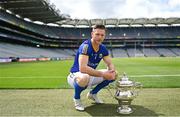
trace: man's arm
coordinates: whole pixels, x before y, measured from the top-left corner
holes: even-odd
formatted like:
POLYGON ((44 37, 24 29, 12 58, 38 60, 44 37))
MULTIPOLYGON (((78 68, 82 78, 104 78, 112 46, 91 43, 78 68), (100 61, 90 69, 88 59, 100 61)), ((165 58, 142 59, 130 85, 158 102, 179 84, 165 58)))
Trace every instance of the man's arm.
POLYGON ((115 70, 115 68, 113 64, 110 56, 106 56, 104 57, 103 58, 103 59, 107 66, 108 70, 115 70))
POLYGON ((79 66, 80 72, 88 74, 91 76, 99 77, 103 77, 105 79, 110 80, 114 80, 115 78, 115 72, 113 71, 102 71, 96 70, 88 66, 88 61, 89 57, 86 55, 79 55, 79 66))
POLYGON ((88 62, 89 56, 85 55, 79 55, 79 68, 80 72, 88 74, 91 76, 99 77, 103 77, 103 72, 101 71, 96 70, 88 66, 88 62))
POLYGON ((103 58, 103 59, 106 64, 108 68, 108 70, 113 71, 115 74, 115 79, 119 78, 118 77, 118 73, 116 69, 115 68, 114 64, 113 64, 110 56, 106 56, 104 57, 103 58))

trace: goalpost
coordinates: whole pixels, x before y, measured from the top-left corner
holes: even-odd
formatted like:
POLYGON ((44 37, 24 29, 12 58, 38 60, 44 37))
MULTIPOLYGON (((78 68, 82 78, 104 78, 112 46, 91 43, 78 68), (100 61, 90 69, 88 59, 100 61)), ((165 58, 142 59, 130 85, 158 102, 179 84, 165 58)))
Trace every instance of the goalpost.
MULTIPOLYGON (((135 40, 134 45, 134 57, 144 57, 145 56, 144 53, 144 41, 143 40, 141 41, 142 40, 138 41, 135 40), (140 49, 138 50, 136 49, 140 49), (142 43, 142 44, 141 45, 141 43, 142 43), (137 48, 137 47, 138 47, 139 48, 137 48), (140 50, 141 49, 141 52, 140 50), (139 53, 139 51, 140 51, 140 52, 139 53)), ((141 40, 140 33, 137 34, 139 40, 140 38, 141 40)))

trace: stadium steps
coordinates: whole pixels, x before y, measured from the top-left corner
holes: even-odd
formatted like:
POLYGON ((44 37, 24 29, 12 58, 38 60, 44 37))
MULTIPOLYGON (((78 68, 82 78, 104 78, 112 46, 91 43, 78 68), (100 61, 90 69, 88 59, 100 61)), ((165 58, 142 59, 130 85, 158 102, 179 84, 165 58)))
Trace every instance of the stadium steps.
POLYGON ((135 57, 136 56, 143 55, 143 54, 137 47, 136 51, 134 48, 129 48, 128 50, 127 48, 127 53, 128 53, 130 57, 135 57))
POLYGON ((167 48, 157 48, 156 50, 159 52, 161 56, 170 57, 175 57, 176 55, 167 48))
POLYGON ((170 49, 175 55, 180 56, 180 48, 170 48, 170 49))
POLYGON ((144 54, 148 57, 159 57, 159 53, 155 51, 157 50, 150 48, 144 48, 144 54))
POLYGON ((14 44, 2 43, 0 43, 0 57, 24 57, 22 58, 27 57, 38 57, 36 58, 43 57, 54 57, 67 58, 72 57, 72 56, 68 54, 68 53, 61 49, 55 49, 41 48, 26 46, 14 44))
POLYGON ((125 49, 126 52, 128 57, 130 57, 130 56, 127 51, 127 49, 125 49))
POLYGON ((112 48, 113 56, 114 57, 116 58, 121 57, 128 57, 127 53, 124 49, 118 48, 114 48, 113 50, 112 48))
MULTIPOLYGON (((158 56, 162 56, 160 52, 156 50, 158 49, 157 48, 153 49, 160 55, 158 56)), ((163 56, 164 56, 164 55, 163 54, 163 56)))

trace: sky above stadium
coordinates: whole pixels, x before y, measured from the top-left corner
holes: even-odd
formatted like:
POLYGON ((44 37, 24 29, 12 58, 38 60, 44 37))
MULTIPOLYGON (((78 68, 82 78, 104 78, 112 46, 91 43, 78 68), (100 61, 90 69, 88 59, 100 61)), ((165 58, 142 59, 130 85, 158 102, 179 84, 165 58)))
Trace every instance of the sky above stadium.
POLYGON ((152 18, 161 17, 165 18, 172 17, 180 17, 180 0, 50 0, 50 3, 56 4, 54 5, 64 14, 69 14, 73 20, 74 19, 78 18, 79 19, 94 19, 98 18, 102 19, 111 18, 152 18))

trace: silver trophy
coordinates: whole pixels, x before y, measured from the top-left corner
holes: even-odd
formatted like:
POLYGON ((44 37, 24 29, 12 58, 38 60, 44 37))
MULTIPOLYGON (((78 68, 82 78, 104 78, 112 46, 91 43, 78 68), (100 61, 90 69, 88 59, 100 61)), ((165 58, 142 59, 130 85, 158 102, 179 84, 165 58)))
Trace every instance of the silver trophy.
POLYGON ((117 112, 121 114, 130 114, 134 111, 133 110, 130 106, 133 99, 137 96, 139 91, 142 87, 142 84, 138 82, 134 82, 129 80, 126 74, 124 73, 122 78, 118 81, 116 83, 116 88, 115 99, 117 99, 120 106, 118 107, 117 112))

